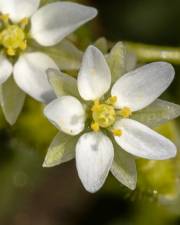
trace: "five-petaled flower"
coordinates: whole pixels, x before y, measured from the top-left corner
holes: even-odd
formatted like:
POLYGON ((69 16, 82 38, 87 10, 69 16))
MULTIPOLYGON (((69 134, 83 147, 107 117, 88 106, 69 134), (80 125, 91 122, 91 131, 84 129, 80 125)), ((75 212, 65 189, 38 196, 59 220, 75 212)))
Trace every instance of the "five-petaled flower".
MULTIPOLYGON (((164 160, 176 156, 176 147, 171 141, 144 125, 132 119, 131 115, 135 112, 145 108, 158 98, 170 84, 174 77, 174 69, 169 63, 161 62, 150 63, 126 74, 118 79, 115 83, 111 85, 111 73, 103 55, 97 48, 90 46, 86 51, 84 55, 82 65, 77 80, 77 85, 80 95, 79 99, 73 96, 62 96, 53 101, 45 107, 44 113, 49 120, 61 131, 69 135, 80 135, 75 148, 75 154, 76 164, 79 176, 86 190, 93 193, 100 189, 104 183, 109 171, 121 181, 121 178, 118 173, 114 159, 116 153, 116 159, 122 156, 124 160, 123 164, 128 164, 129 156, 132 163, 134 163, 134 157, 130 155, 152 160, 164 160), (124 156, 123 149, 127 152, 125 158, 124 156), (84 131, 84 135, 80 133, 84 131)), ((136 185, 136 168, 130 165, 134 178, 134 182, 129 184, 129 188, 134 189, 136 185)))
POLYGON ((71 2, 56 2, 46 5, 39 9, 40 0, 13 0, 9 1, 5 0, 0 0, 0 47, 1 51, 0 60, 0 84, 4 83, 9 78, 12 73, 15 81, 20 88, 28 94, 38 100, 46 103, 53 99, 55 96, 52 89, 47 80, 45 71, 50 67, 57 69, 57 66, 53 60, 46 54, 39 52, 32 52, 32 49, 28 48, 29 39, 34 39, 39 44, 43 46, 54 46, 76 29, 82 25, 95 17, 97 13, 96 9, 71 2))

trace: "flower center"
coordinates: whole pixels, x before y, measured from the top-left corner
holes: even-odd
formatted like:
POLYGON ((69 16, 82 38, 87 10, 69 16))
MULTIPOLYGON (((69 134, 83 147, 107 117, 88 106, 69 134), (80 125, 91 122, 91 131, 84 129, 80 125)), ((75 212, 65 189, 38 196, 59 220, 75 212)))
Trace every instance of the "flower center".
POLYGON ((99 128, 107 128, 116 136, 121 136, 123 131, 114 129, 112 127, 118 117, 123 118, 127 118, 132 114, 131 110, 127 107, 125 107, 120 110, 116 110, 115 108, 115 104, 117 100, 117 98, 116 96, 112 96, 102 103, 98 100, 95 101, 93 106, 91 109, 92 113, 92 117, 93 121, 91 125, 91 129, 96 132, 97 132, 101 129, 99 128))
POLYGON ((100 127, 106 128, 112 126, 115 121, 116 117, 116 113, 114 107, 110 105, 106 104, 99 104, 93 111, 92 118, 93 116, 94 121, 98 123, 100 127))
POLYGON ((11 56, 15 56, 19 51, 24 50, 26 49, 27 45, 26 35, 25 28, 28 22, 27 19, 23 19, 19 24, 11 24, 7 15, 1 15, 1 17, 0 18, 3 25, 2 26, 3 28, 0 33, 0 45, 4 48, 7 55, 11 56))

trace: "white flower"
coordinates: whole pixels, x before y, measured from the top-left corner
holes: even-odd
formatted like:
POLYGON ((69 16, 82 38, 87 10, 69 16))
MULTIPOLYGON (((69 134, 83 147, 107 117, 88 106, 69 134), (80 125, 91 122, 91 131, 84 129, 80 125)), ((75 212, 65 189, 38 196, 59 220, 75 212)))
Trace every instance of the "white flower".
POLYGON ((143 109, 157 99, 171 83, 174 77, 174 69, 169 63, 159 62, 148 64, 126 74, 122 77, 118 79, 112 87, 111 92, 108 92, 111 85, 111 73, 103 55, 97 48, 90 46, 86 51, 84 55, 82 65, 78 76, 77 83, 78 88, 82 101, 72 96, 63 96, 56 99, 46 106, 44 112, 48 119, 60 130, 70 135, 78 135, 84 130, 77 142, 75 152, 76 164, 79 176, 85 188, 90 192, 95 192, 101 188, 110 170, 115 177, 130 188, 134 189, 136 185, 136 170, 134 158, 129 155, 154 160, 164 160, 176 156, 176 147, 171 141, 152 130, 148 127, 136 121, 129 118, 133 112, 143 109), (128 172, 133 178, 132 183, 127 183, 123 176, 127 176, 128 172), (118 167, 119 162, 123 167, 118 167), (110 137, 114 137, 111 141, 110 137), (123 152, 123 148, 127 153, 123 152))
POLYGON ((52 89, 47 80, 45 71, 49 68, 57 68, 57 66, 51 58, 43 53, 37 52, 24 53, 28 46, 29 37, 31 38, 43 46, 51 46, 55 45, 76 29, 82 25, 95 17, 97 13, 96 9, 71 2, 57 2, 46 5, 39 9, 40 0, 13 0, 9 1, 5 0, 0 0, 0 46, 2 50, 2 54, 0 56, 0 84, 4 83, 12 73, 15 81, 20 88, 28 94, 39 101, 47 103, 55 97, 52 89))

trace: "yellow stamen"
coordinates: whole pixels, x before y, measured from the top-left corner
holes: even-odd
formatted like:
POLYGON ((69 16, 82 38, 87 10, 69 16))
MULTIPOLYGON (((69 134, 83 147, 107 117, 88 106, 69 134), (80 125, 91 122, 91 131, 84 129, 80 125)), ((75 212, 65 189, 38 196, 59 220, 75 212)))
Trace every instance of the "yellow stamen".
POLYGON ((120 110, 116 110, 115 105, 117 98, 116 96, 112 96, 105 100, 101 100, 101 102, 98 100, 94 101, 94 103, 91 109, 92 117, 93 123, 92 121, 91 128, 92 130, 97 132, 98 131, 102 128, 106 128, 112 132, 115 136, 120 136, 122 135, 122 131, 118 129, 114 129, 112 128, 118 116, 120 116, 124 118, 128 118, 132 113, 131 109, 127 107, 125 107, 120 110))
POLYGON ((92 107, 93 111, 92 109, 93 113, 92 116, 94 121, 98 123, 100 127, 106 128, 109 127, 115 122, 116 116, 115 110, 113 106, 106 104, 100 104, 95 102, 93 109, 92 107))
POLYGON ((105 103, 111 105, 115 105, 115 104, 117 101, 117 97, 116 96, 112 96, 108 98, 105 103))
POLYGON ((94 103, 93 108, 92 106, 91 111, 93 111, 93 112, 98 110, 100 104, 99 100, 95 100, 94 103))
POLYGON ((121 136, 122 134, 122 130, 117 129, 113 129, 115 130, 112 130, 112 132, 114 135, 115 136, 121 136))
POLYGON ((98 132, 100 129, 99 124, 96 122, 94 122, 91 124, 91 128, 94 132, 98 132))
POLYGON ((17 53, 16 52, 13 48, 8 48, 7 51, 7 55, 12 56, 13 56, 17 53))
POLYGON ((129 118, 132 114, 132 112, 130 108, 129 107, 126 107, 122 108, 119 112, 118 110, 117 114, 125 118, 129 118))
POLYGON ((21 20, 19 24, 22 28, 25 28, 28 24, 29 23, 29 19, 27 18, 25 18, 21 20))
POLYGON ((0 20, 2 20, 5 25, 9 24, 9 15, 7 14, 2 14, 4 15, 0 15, 0 20))
POLYGON ((21 50, 25 50, 27 47, 27 41, 25 39, 25 41, 21 43, 19 47, 20 47, 21 50))
POLYGON ((13 56, 15 55, 17 50, 19 49, 21 50, 25 50, 27 46, 25 33, 24 32, 22 28, 21 28, 17 25, 8 25, 0 34, 0 45, 1 45, 5 48, 7 53, 9 56, 13 56))

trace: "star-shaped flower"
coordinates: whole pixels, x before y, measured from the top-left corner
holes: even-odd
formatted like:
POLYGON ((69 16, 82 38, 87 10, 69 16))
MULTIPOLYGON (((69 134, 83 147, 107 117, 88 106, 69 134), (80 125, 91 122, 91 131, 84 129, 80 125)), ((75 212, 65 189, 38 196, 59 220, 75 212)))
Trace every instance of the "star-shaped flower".
MULTIPOLYGON (((45 108, 44 113, 49 120, 61 131, 69 135, 79 137, 75 146, 75 154, 76 164, 79 176, 86 190, 93 193, 100 189, 104 183, 110 170, 118 180, 133 190, 136 186, 136 168, 134 158, 130 155, 152 160, 164 160, 176 156, 176 146, 169 140, 146 126, 131 118, 133 113, 146 107, 156 100, 168 87, 172 82, 175 73, 173 68, 169 63, 159 62, 148 64, 126 74, 117 80, 112 86, 111 91, 109 91, 111 86, 111 73, 103 55, 97 48, 90 46, 86 51, 84 55, 82 65, 77 80, 77 86, 79 93, 79 98, 76 90, 76 97, 72 96, 62 96, 53 101, 45 108), (131 177, 131 183, 126 182, 127 170, 131 177), (118 167, 119 162, 122 167, 118 167)), ((53 143, 55 148, 57 143, 53 143)), ((44 165, 46 167, 46 159, 44 165)))
POLYGON ((0 84, 3 84, 12 74, 17 85, 25 92, 39 101, 46 103, 53 99, 55 96, 52 89, 47 80, 45 71, 49 68, 58 68, 55 62, 47 55, 41 52, 32 52, 32 49, 29 49, 29 43, 33 39, 40 45, 45 47, 54 46, 79 27, 95 17, 97 13, 96 9, 71 2, 57 2, 45 5, 39 9, 40 0, 13 0, 9 1, 5 0, 0 0, 0 47, 1 51, 0 60, 0 84))

